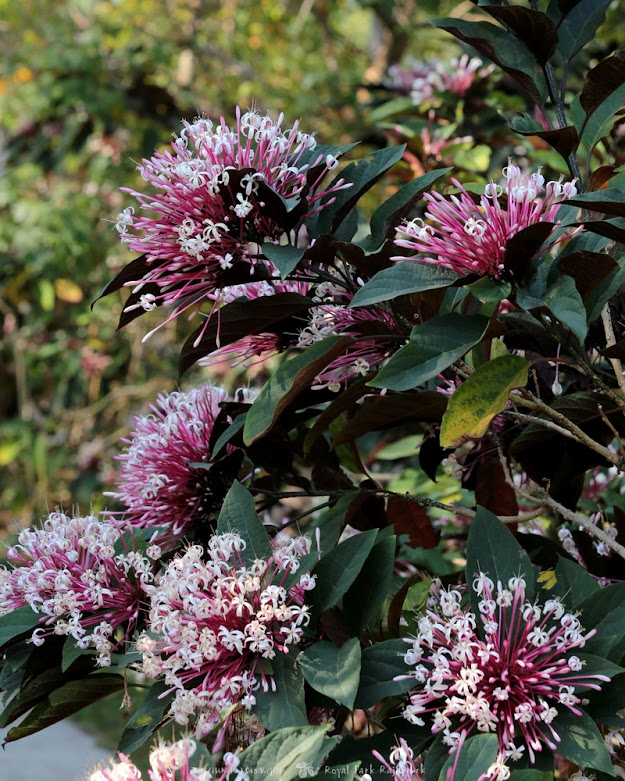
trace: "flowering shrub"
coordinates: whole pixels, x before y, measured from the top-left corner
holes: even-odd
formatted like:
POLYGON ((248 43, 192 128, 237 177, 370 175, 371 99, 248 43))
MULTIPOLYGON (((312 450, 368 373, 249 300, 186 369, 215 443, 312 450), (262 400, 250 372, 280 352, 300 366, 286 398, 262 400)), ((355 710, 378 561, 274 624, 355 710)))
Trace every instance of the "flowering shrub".
MULTIPOLYGON (((144 214, 127 207, 116 223, 123 242, 139 255, 104 289, 104 296, 130 286, 119 325, 162 305, 201 318, 180 349, 179 375, 199 363, 210 375, 219 361, 254 367, 263 387, 233 394, 210 383, 159 397, 126 438, 106 515, 86 518, 52 514, 41 529, 24 531, 0 574, 0 681, 9 743, 44 728, 92 701, 117 691, 131 712, 119 740, 120 763, 94 772, 92 781, 140 778, 129 756, 171 721, 194 730, 198 751, 212 760, 190 766, 191 740, 152 753, 151 781, 197 781, 271 774, 284 779, 333 775, 440 781, 611 777, 624 766, 625 696, 618 680, 625 672, 625 515, 622 510, 625 422, 622 322, 624 178, 613 163, 593 170, 597 144, 609 150, 608 134, 625 97, 621 53, 601 61, 578 83, 584 41, 608 4, 581 0, 575 3, 479 6, 494 22, 444 19, 436 22, 500 67, 508 90, 515 80, 528 96, 528 114, 512 117, 482 166, 465 164, 452 181, 431 154, 408 149, 388 146, 346 163, 350 147, 319 147, 295 125, 237 109, 234 125, 204 117, 186 125, 169 152, 157 153, 140 167, 155 194, 132 193, 144 214), (498 163, 510 157, 502 177, 488 170, 491 153, 498 163), (133 686, 149 689, 140 705, 131 705, 133 686), (364 204, 378 198, 367 225, 362 218, 364 204), (371 189, 393 168, 384 191, 371 189)), ((424 80, 436 91, 427 100, 445 111, 445 94, 456 93, 459 115, 481 92, 478 65, 464 58, 424 80)))

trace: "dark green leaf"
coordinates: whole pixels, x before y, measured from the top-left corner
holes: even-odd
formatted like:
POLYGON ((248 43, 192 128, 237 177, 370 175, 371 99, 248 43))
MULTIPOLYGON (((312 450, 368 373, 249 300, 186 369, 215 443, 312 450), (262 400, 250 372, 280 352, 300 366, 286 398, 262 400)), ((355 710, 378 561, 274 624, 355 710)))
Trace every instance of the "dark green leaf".
POLYGON ((91 306, 92 310, 97 301, 113 292, 121 289, 127 283, 142 279, 147 272, 154 268, 154 265, 147 262, 146 254, 134 259, 118 272, 114 278, 106 285, 93 302, 91 306))
POLYGON ((212 458, 214 459, 225 445, 227 445, 234 436, 244 427, 247 413, 243 413, 238 415, 226 430, 220 435, 215 444, 212 451, 212 458))
POLYGON ((351 710, 353 706, 360 680, 361 654, 360 642, 358 638, 351 638, 338 649, 332 642, 320 641, 307 648, 301 655, 299 660, 305 679, 312 688, 351 710))
POLYGON ((593 211, 598 211, 613 216, 625 217, 625 191, 617 188, 607 188, 592 192, 586 192, 578 194, 564 202, 581 208, 593 211))
POLYGON ((569 61, 590 41, 594 38, 595 33, 605 18, 605 11, 610 4, 611 0, 583 0, 575 5, 565 16, 558 29, 559 44, 558 50, 564 60, 569 61))
POLYGON ((378 531, 374 529, 356 535, 345 540, 327 553, 322 558, 313 569, 313 574, 317 576, 316 587, 310 594, 310 601, 313 606, 313 615, 318 615, 332 606, 337 604, 357 577, 361 570, 375 542, 378 531))
MULTIPOLYGON (((240 769, 252 777, 274 777, 284 781, 291 781, 302 778, 301 772, 309 766, 318 761, 319 753, 324 743, 326 727, 306 726, 280 729, 251 744, 240 756, 240 769)), ((333 745, 328 745, 329 751, 333 745)))
POLYGON ((585 229, 591 232, 618 242, 625 242, 625 219, 621 218, 615 218, 604 220, 596 220, 586 221, 584 224, 585 229))
POLYGON ((297 267, 297 265, 303 256, 306 249, 290 245, 278 245, 271 242, 264 242, 261 248, 263 253, 277 268, 283 280, 297 267))
POLYGON ((496 734, 482 734, 468 738, 462 746, 458 757, 455 753, 448 758, 439 774, 439 781, 446 781, 448 771, 453 767, 455 768, 453 775, 454 781, 477 781, 485 776, 489 767, 496 761, 499 748, 499 741, 496 734))
POLYGON ((543 299, 544 303, 553 315, 574 334, 580 342, 584 341, 588 329, 585 306, 572 278, 566 275, 562 275, 549 288, 543 299))
POLYGON ((371 218, 370 225, 370 235, 357 243, 367 252, 375 252, 387 238, 393 238, 397 224, 409 213, 412 206, 431 185, 440 178, 450 172, 452 168, 441 168, 427 173, 414 179, 403 186, 376 209, 371 218))
POLYGON ((564 558, 560 558, 555 568, 556 582, 553 588, 549 590, 549 594, 560 597, 570 610, 574 610, 587 598, 600 589, 595 579, 584 569, 574 562, 564 558))
POLYGON ((588 72, 580 96, 580 103, 587 115, 591 114, 619 87, 625 82, 625 49, 619 49, 614 55, 606 58, 588 72))
POLYGON ((404 656, 408 649, 407 643, 400 639, 393 639, 380 642, 363 650, 361 664, 361 679, 355 703, 355 708, 368 708, 374 705, 386 697, 400 695, 410 690, 414 684, 414 678, 410 677, 411 669, 404 663, 404 656), (395 676, 408 676, 403 680, 394 680, 395 676))
POLYGON ((442 742, 443 734, 439 733, 426 755, 424 766, 424 781, 438 781, 441 769, 448 759, 450 748, 442 742))
POLYGON ((63 672, 66 672, 71 666, 81 655, 85 654, 84 650, 77 646, 76 641, 73 637, 67 637, 63 647, 61 668, 63 672))
POLYGON ((379 623, 380 615, 380 609, 387 595, 393 575, 393 568, 395 560, 396 544, 396 536, 391 536, 384 539, 378 540, 373 547, 358 576, 344 597, 344 610, 347 625, 357 634, 373 623, 379 623))
POLYGON ((244 441, 248 446, 267 433, 273 426, 281 413, 298 394, 308 387, 317 374, 346 349, 354 341, 349 337, 341 337, 335 336, 313 344, 295 357, 281 365, 264 386, 248 412, 244 428, 244 441))
MULTIPOLYGON (((590 152, 601 139, 606 137, 610 132, 617 118, 617 113, 622 109, 625 102, 625 84, 622 84, 613 91, 595 110, 592 114, 588 116, 583 124, 580 134, 580 141, 586 148, 590 152)), ((573 104, 573 112, 575 113, 576 102, 574 99, 573 104)))
POLYGON ((304 698, 304 678, 301 670, 292 655, 277 654, 271 662, 272 673, 276 686, 276 690, 264 691, 262 687, 255 692, 256 702, 254 712, 266 728, 272 732, 279 729, 304 725, 308 722, 304 698))
POLYGON ((42 616, 36 612, 30 606, 26 605, 7 613, 0 617, 0 648, 12 640, 28 632, 34 628, 42 616))
POLYGON ((175 695, 173 691, 166 693, 170 687, 163 681, 158 681, 151 686, 144 701, 128 722, 123 732, 117 750, 127 754, 131 754, 148 740, 163 720, 165 712, 173 700, 175 695))
POLYGON ((450 313, 429 320, 413 329, 409 343, 397 351, 388 362, 368 384, 374 387, 379 387, 399 391, 408 390, 423 384, 436 376, 465 354, 477 343, 481 340, 488 326, 488 319, 480 315, 461 315, 457 313, 450 313))
MULTIPOLYGON (((467 581, 471 583, 481 572, 485 574, 496 584, 499 580, 505 585, 511 577, 523 577, 526 582, 526 600, 531 601, 535 593, 534 571, 529 557, 503 523, 494 514, 478 506, 477 514, 472 522, 467 541, 466 553, 467 563, 465 568, 467 581)), ((469 593, 472 609, 476 616, 479 615, 478 604, 482 598, 471 588, 469 593)))
POLYGON ((565 159, 576 150, 579 144, 579 138, 577 130, 572 124, 565 127, 545 130, 542 124, 530 115, 524 114, 510 119, 509 118, 508 123, 512 130, 524 136, 536 136, 544 140, 552 146, 565 159))
POLYGON ((565 708, 560 708, 559 714, 552 724, 553 730, 562 738, 558 744, 557 753, 567 759, 582 767, 605 772, 612 775, 613 770, 610 756, 602 736, 592 719, 584 712, 579 716, 565 708))
POLYGON ((449 286, 461 278, 460 274, 431 263, 407 260, 397 262, 392 266, 379 272, 361 288, 357 292, 352 301, 350 307, 366 306, 412 293, 449 286))
POLYGON ((71 681, 51 692, 46 700, 38 704, 20 724, 9 731, 5 739, 6 743, 28 736, 64 719, 85 707, 115 692, 124 689, 124 680, 122 676, 106 674, 97 674, 81 680, 71 681))
POLYGON ((253 498, 248 490, 239 482, 235 480, 228 492, 223 503, 218 519, 217 528, 217 533, 237 532, 246 543, 246 549, 240 553, 244 562, 251 562, 255 559, 268 559, 271 555, 271 546, 267 532, 257 515, 253 498))
POLYGON ((486 5, 483 9, 511 30, 517 38, 536 58, 542 66, 549 60, 554 53, 558 42, 558 34, 555 25, 548 15, 537 10, 517 6, 508 6, 486 5))

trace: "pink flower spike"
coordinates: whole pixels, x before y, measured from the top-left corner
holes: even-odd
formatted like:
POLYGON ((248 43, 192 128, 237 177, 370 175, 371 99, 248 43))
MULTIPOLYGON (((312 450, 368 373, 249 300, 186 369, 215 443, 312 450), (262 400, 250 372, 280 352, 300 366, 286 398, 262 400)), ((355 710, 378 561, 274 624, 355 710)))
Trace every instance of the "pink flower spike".
MULTIPOLYGON (((562 202, 576 192, 574 182, 550 181, 544 187, 544 178, 539 171, 526 177, 519 168, 511 163, 502 171, 507 180, 505 188, 493 182, 486 185, 478 203, 457 180, 451 179, 460 192, 447 198, 436 192, 428 193, 424 196, 428 203, 425 215, 426 221, 418 218, 398 228, 399 237, 394 241, 397 246, 422 254, 427 257, 395 256, 392 260, 414 259, 415 261, 432 263, 455 271, 462 275, 473 274, 497 278, 506 273, 505 258, 506 241, 527 227, 543 222, 557 223, 562 202)), ((545 248, 547 249, 572 236, 582 228, 568 230, 545 248)))

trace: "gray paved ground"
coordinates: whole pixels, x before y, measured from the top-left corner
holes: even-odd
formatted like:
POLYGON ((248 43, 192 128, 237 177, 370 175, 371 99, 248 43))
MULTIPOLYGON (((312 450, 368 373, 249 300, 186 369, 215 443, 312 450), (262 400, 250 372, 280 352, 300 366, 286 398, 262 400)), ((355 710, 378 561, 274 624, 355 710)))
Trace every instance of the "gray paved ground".
MULTIPOLYGON (((89 771, 98 763, 108 758, 108 753, 96 745, 95 739, 70 722, 64 721, 26 738, 6 745, 4 750, 0 749, 0 781, 85 781, 89 771)), ((0 730, 0 747, 7 730, 0 730)))

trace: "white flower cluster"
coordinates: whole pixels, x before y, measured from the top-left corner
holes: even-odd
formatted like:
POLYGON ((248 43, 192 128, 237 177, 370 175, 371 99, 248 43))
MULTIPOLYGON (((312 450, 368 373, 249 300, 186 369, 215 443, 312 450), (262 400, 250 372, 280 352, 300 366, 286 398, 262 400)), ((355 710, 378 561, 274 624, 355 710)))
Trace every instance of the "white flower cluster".
POLYGON ((225 533, 211 537, 206 553, 200 546, 192 546, 183 555, 172 560, 153 591, 149 616, 149 634, 143 634, 136 644, 143 656, 142 671, 151 678, 163 675, 167 684, 177 691, 170 712, 178 723, 186 724, 194 713, 200 714, 195 728, 198 735, 205 734, 220 719, 219 712, 236 704, 251 708, 255 702, 253 691, 262 685, 265 690, 274 682, 264 671, 260 659, 272 660, 278 653, 289 653, 289 647, 298 643, 309 620, 309 609, 303 602, 304 593, 314 587, 314 580, 304 572, 293 586, 286 588, 283 584, 287 576, 296 572, 300 565, 299 559, 311 550, 308 538, 279 535, 273 543, 273 554, 268 560, 257 559, 247 566, 241 557, 247 543, 236 533, 225 533))

